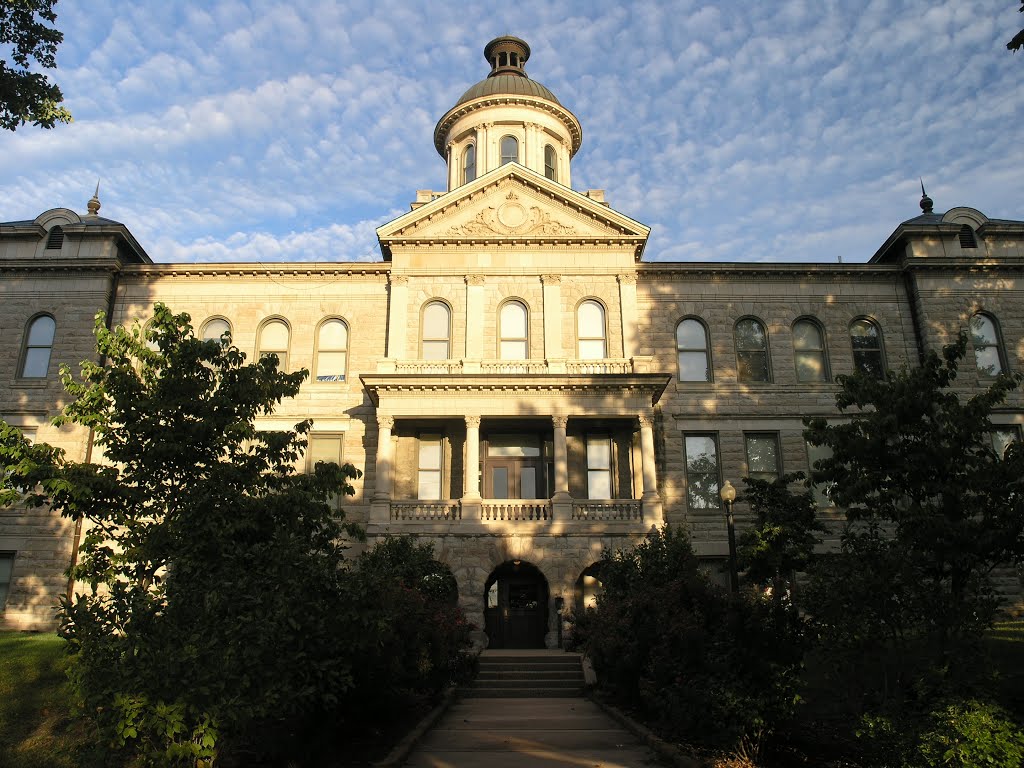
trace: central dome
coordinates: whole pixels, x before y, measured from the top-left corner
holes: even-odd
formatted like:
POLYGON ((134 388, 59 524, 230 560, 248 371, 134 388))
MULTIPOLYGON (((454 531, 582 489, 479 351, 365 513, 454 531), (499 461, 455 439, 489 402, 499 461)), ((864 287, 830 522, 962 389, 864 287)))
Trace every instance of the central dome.
POLYGON ((503 36, 490 41, 484 49, 484 57, 491 67, 488 76, 465 91, 456 103, 435 125, 434 144, 438 153, 448 163, 448 190, 469 182, 507 163, 516 163, 565 186, 570 186, 570 161, 582 143, 582 130, 578 120, 547 87, 527 77, 525 66, 531 54, 529 45, 517 36, 503 36))

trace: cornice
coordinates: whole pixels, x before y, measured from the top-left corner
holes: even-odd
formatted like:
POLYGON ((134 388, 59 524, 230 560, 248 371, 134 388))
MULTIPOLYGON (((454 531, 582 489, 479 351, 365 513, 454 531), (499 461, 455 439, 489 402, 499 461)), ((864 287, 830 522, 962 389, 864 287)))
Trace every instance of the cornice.
POLYGON ((647 374, 553 375, 549 374, 525 375, 464 374, 454 375, 382 374, 362 375, 360 379, 374 406, 379 406, 381 394, 407 393, 424 394, 447 393, 461 395, 473 392, 479 393, 514 392, 518 394, 548 392, 614 393, 620 396, 629 392, 650 396, 653 405, 659 399, 672 378, 670 374, 652 373, 647 374))
POLYGON ((117 259, 109 258, 98 258, 52 259, 48 258, 44 260, 24 259, 0 260, 0 272, 17 273, 59 273, 61 277, 83 272, 92 272, 113 273, 125 269, 117 259))
POLYGON ((552 115, 565 126, 571 137, 571 156, 574 156, 582 144, 582 128, 577 118, 565 108, 546 99, 517 94, 490 94, 458 105, 450 110, 438 121, 434 131, 434 139, 435 149, 442 158, 446 157, 446 139, 453 124, 466 115, 491 106, 526 106, 539 109, 552 115))
POLYGON ((158 279, 172 277, 279 277, 308 278, 331 277, 387 277, 391 269, 390 264, 378 263, 336 263, 297 262, 291 263, 182 263, 126 266, 123 271, 125 275, 139 279, 158 279))
POLYGON ((861 280, 872 277, 888 279, 903 271, 899 265, 887 264, 833 264, 784 262, 776 263, 767 262, 747 263, 725 262, 695 262, 691 263, 675 262, 644 262, 636 266, 638 279, 648 281, 659 281, 671 276, 686 277, 755 277, 762 280, 791 281, 795 276, 829 281, 844 280, 861 280))

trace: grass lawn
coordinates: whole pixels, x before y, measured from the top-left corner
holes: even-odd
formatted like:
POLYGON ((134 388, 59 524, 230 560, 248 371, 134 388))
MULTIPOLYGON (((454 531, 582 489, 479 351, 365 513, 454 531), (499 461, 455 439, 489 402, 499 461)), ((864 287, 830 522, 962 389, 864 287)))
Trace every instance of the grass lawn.
POLYGON ((65 673, 64 641, 54 635, 0 632, 0 764, 5 768, 74 768, 77 764, 75 758, 82 733, 71 712, 65 673))
POLYGON ((985 642, 997 673, 993 692, 1000 704, 1014 715, 1019 723, 1024 724, 1024 620, 997 622, 992 630, 987 634, 985 642))

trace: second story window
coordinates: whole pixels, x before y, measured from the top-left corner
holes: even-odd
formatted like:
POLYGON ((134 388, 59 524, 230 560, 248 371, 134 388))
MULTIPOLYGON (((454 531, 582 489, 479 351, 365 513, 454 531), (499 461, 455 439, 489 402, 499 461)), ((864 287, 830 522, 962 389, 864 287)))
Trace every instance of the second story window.
POLYGON ((774 433, 767 433, 751 434, 747 433, 745 439, 748 478, 762 480, 766 482, 774 482, 780 475, 780 469, 778 435, 774 433))
POLYGON ((544 171, 545 177, 553 181, 557 181, 556 166, 556 155, 554 147, 549 144, 545 146, 544 153, 544 171))
POLYGON ((276 355, 278 359, 278 371, 288 371, 288 353, 290 332, 286 323, 282 320, 274 319, 265 323, 260 330, 258 349, 258 356, 262 358, 271 355, 276 355))
POLYGON ((506 135, 500 141, 500 148, 501 164, 519 161, 519 142, 514 136, 506 135))
POLYGON ((983 376, 990 377, 998 376, 1004 369, 998 335, 994 320, 986 314, 978 313, 971 318, 970 325, 971 338, 975 354, 977 372, 983 376))
POLYGON ((499 350, 499 358, 505 360, 521 360, 529 358, 528 341, 528 314, 525 305, 518 301, 508 301, 501 306, 499 317, 500 333, 499 350))
POLYGON ((737 358, 737 377, 740 382, 771 382, 771 375, 768 351, 768 341, 767 334, 763 325, 759 320, 752 318, 744 318, 737 322, 735 329, 735 342, 737 358))
POLYGON ((594 300, 587 300, 580 304, 577 310, 577 321, 578 355, 579 359, 602 359, 607 357, 607 346, 605 326, 605 314, 603 305, 594 300))
POLYGON ((469 144, 465 150, 463 158, 463 183, 467 183, 476 179, 476 158, 475 145, 469 144))
POLYGON ((450 348, 451 316, 449 307, 441 301, 432 301, 424 307, 422 319, 421 357, 426 360, 444 360, 450 358, 450 348))
POLYGON ((40 315, 31 321, 26 334, 20 373, 21 378, 46 378, 55 336, 55 321, 50 315, 40 315))
POLYGON ((798 382, 828 382, 828 372, 826 362, 824 337, 820 327, 814 321, 807 319, 802 319, 793 324, 793 340, 795 363, 797 378, 798 382))
POLYGON ((212 340, 221 341, 223 334, 232 332, 230 324, 226 319, 220 318, 211 318, 203 325, 201 335, 203 340, 212 340))
POLYGON ((316 368, 315 374, 317 382, 338 382, 345 381, 347 364, 348 329, 346 324, 340 319, 333 318, 324 321, 319 327, 317 337, 316 368))
POLYGON ((850 336, 855 370, 872 377, 880 379, 884 377, 885 371, 880 331, 875 323, 867 319, 857 319, 850 325, 850 336))
POLYGON ((699 320, 692 318, 681 320, 676 329, 677 354, 679 374, 679 381, 700 382, 707 382, 712 381, 707 329, 699 320))

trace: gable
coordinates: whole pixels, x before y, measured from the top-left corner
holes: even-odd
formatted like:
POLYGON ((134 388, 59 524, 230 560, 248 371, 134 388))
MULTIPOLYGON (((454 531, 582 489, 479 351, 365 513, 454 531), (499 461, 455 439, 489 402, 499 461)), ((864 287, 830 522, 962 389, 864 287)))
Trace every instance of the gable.
POLYGON ((385 258, 390 258, 393 246, 423 244, 470 245, 489 244, 526 245, 598 243, 632 248, 638 261, 650 229, 583 194, 557 184, 517 164, 509 163, 470 183, 457 188, 379 228, 377 233, 385 258))

